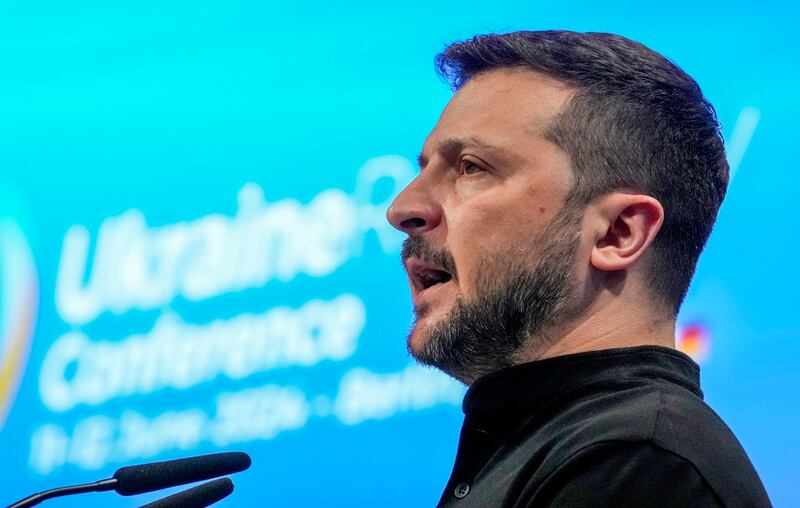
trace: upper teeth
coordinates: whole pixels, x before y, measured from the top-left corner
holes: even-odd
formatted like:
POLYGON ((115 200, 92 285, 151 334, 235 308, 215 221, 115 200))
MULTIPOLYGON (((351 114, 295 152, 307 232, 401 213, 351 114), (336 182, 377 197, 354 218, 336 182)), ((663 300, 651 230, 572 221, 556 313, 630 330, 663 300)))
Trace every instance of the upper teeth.
POLYGON ((432 269, 428 270, 420 271, 419 275, 423 282, 429 287, 438 283, 442 283, 449 279, 449 277, 447 273, 439 270, 432 269))

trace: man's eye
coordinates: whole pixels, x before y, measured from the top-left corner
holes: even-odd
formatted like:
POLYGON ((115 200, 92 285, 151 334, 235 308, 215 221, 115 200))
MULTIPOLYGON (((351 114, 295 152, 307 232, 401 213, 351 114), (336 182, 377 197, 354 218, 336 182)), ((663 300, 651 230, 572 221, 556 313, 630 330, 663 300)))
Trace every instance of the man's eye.
POLYGON ((464 175, 475 174, 484 171, 483 168, 472 162, 468 160, 462 159, 459 163, 459 172, 464 175))

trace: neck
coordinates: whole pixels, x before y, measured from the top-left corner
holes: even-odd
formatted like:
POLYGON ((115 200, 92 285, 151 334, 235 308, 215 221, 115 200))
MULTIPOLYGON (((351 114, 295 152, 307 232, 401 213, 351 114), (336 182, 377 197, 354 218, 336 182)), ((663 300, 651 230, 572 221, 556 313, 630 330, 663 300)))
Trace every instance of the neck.
POLYGON ((643 304, 644 298, 627 298, 606 293, 596 300, 576 319, 554 331, 548 347, 532 355, 527 361, 581 352, 605 349, 646 345, 654 345, 675 348, 675 319, 660 311, 653 310, 651 304, 643 304))

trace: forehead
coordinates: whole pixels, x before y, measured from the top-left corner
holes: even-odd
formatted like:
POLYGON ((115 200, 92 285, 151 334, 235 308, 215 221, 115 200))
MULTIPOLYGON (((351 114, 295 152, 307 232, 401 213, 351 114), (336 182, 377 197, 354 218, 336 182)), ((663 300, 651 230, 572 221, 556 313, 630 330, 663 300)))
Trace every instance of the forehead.
POLYGON ((510 68, 494 70, 477 75, 467 82, 452 98, 442 113, 436 126, 426 141, 424 149, 436 149, 441 142, 453 138, 463 139, 478 138, 491 145, 509 150, 534 136, 540 137, 556 115, 560 112, 574 92, 570 86, 547 76, 524 69, 510 68))

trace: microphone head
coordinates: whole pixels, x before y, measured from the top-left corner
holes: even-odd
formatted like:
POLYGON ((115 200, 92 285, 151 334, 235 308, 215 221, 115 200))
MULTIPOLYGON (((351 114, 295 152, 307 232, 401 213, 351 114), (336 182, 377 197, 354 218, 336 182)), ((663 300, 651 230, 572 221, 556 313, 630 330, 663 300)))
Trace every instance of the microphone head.
POLYGON ((113 476, 117 481, 114 489, 121 495, 128 496, 210 479, 228 475, 245 470, 251 466, 251 458, 244 452, 226 452, 214 454, 124 467, 117 470, 113 476))
POLYGON ((142 506, 141 508, 206 508, 230 495, 234 491, 234 486, 232 482, 229 478, 220 478, 183 491, 142 506))

